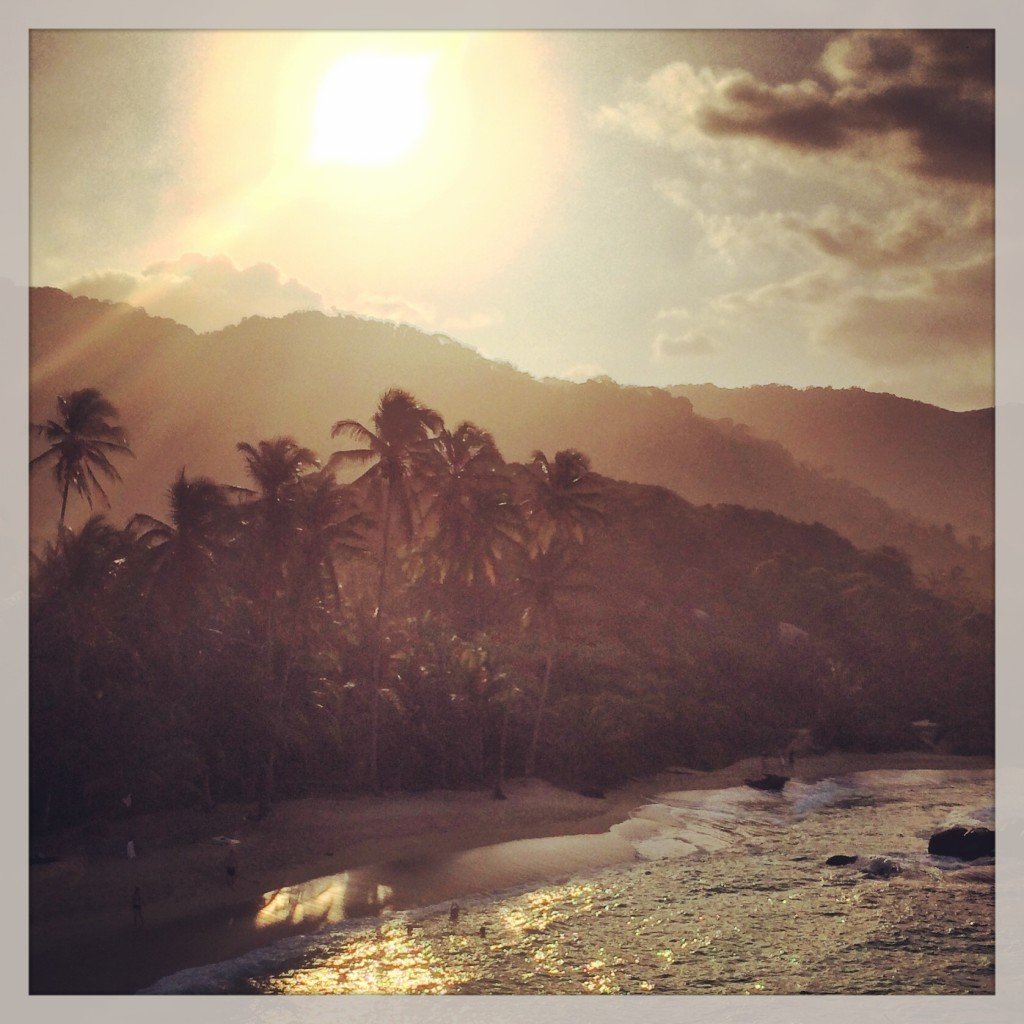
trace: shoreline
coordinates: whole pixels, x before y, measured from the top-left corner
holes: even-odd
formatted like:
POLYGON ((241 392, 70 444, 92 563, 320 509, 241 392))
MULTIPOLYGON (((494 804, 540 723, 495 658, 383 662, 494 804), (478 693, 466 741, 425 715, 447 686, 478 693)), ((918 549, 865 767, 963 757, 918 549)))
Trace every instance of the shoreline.
MULTIPOLYGON (((269 928, 256 926, 257 914, 276 890, 366 866, 399 861, 411 863, 516 840, 602 834, 655 794, 670 791, 728 788, 760 773, 761 759, 753 758, 710 772, 677 769, 629 782, 599 799, 584 797, 537 780, 518 780, 507 785, 508 801, 493 801, 488 791, 454 791, 343 799, 312 798, 283 802, 261 823, 245 822, 241 805, 207 815, 197 812, 171 812, 132 819, 129 827, 139 840, 140 858, 131 863, 122 855, 76 849, 71 838, 61 860, 30 869, 30 989, 33 993, 132 992, 174 971, 230 958, 288 936, 315 930, 323 923, 315 918, 284 921, 269 928), (211 844, 211 835, 239 833, 239 875, 236 887, 228 889, 222 873, 225 847, 211 844), (134 884, 160 896, 145 903, 145 928, 133 929, 128 898, 134 884), (237 825, 233 831, 214 831, 225 823, 237 825)), ((946 755, 922 751, 887 754, 831 753, 800 758, 790 773, 804 783, 865 770, 893 769, 992 768, 991 758, 946 755)))

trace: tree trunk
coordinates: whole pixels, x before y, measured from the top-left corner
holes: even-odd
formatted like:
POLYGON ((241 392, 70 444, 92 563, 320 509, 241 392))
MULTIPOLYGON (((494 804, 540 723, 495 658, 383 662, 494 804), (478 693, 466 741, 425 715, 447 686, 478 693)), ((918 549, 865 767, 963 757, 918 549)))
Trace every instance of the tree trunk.
POLYGON ((540 695, 536 711, 531 743, 526 762, 525 773, 528 777, 534 774, 538 749, 540 732, 548 695, 551 675, 554 658, 553 654, 549 648, 546 659, 540 695))
POLYGON ((211 789, 210 780, 211 773, 208 765, 205 765, 201 777, 201 793, 203 810, 208 813, 214 809, 214 802, 211 789))
POLYGON ((258 777, 258 799, 257 817, 260 821, 270 813, 274 783, 275 759, 275 753, 272 749, 262 765, 258 777))
POLYGON ((487 708, 486 701, 481 697, 477 697, 476 717, 476 739, 474 755, 476 763, 474 767, 477 778, 482 782, 486 779, 486 754, 487 708))
POLYGON ((507 730, 509 711, 507 703, 503 706, 503 710, 499 740, 499 746, 497 764, 496 779, 493 794, 493 798, 497 800, 503 800, 507 798, 503 788, 505 779, 505 765, 507 730))
POLYGON ((374 623, 374 648, 371 706, 371 728, 369 765, 370 785, 373 792, 378 794, 381 790, 379 767, 379 744, 380 694, 383 671, 383 622, 391 522, 391 482, 386 482, 384 503, 381 563, 374 623))
POLYGON ((69 476, 65 481, 63 492, 59 523, 59 528, 58 533, 61 533, 64 526, 66 509, 69 494, 70 480, 69 476))

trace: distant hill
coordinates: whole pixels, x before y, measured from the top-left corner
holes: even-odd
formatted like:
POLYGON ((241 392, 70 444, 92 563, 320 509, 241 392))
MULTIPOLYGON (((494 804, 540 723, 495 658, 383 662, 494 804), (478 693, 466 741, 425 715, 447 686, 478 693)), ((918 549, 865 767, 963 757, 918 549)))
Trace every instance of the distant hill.
MULTIPOLYGON (((918 572, 939 574, 960 566, 975 591, 991 590, 991 550, 971 550, 938 525, 925 525, 864 488, 806 466, 777 441, 757 438, 748 429, 696 414, 690 400, 656 388, 623 387, 607 379, 579 384, 534 378, 506 364, 493 362, 444 336, 426 334, 412 327, 349 316, 297 313, 276 319, 250 318, 214 333, 199 335, 172 321, 154 318, 135 308, 69 296, 55 288, 31 289, 31 419, 36 422, 53 415, 55 396, 65 390, 96 385, 118 406, 137 458, 121 462, 124 484, 111 489, 113 519, 120 520, 137 511, 162 515, 166 488, 183 465, 190 474, 208 474, 223 482, 246 483, 235 444, 287 433, 324 456, 342 445, 329 439, 330 424, 343 417, 367 422, 383 389, 400 385, 443 414, 451 425, 468 418, 491 430, 508 460, 525 460, 533 449, 579 448, 590 456, 597 471, 610 477, 669 487, 694 504, 725 503, 769 510, 801 522, 822 522, 865 549, 891 544, 908 552, 918 572)), ((52 481, 40 475, 31 484, 33 537, 52 535, 57 503, 52 481)), ((85 517, 76 501, 72 524, 85 517)))
POLYGON ((798 460, 864 487, 894 506, 932 524, 950 523, 965 536, 975 534, 986 544, 993 538, 994 470, 994 409, 954 412, 916 401, 857 389, 805 388, 769 385, 730 389, 704 384, 675 386, 667 389, 674 395, 687 397, 699 415, 748 425, 756 436, 783 444, 798 460))

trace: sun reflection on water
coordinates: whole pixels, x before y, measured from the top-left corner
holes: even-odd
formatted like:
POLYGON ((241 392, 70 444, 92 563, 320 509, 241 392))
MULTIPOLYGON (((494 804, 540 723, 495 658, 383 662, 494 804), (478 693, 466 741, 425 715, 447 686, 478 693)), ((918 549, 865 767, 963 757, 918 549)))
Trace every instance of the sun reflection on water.
MULTIPOLYGON (((368 920, 358 931, 331 935, 275 976, 251 980, 250 990, 280 993, 616 994, 621 993, 735 994, 989 992, 993 985, 993 892, 991 874, 951 881, 922 872, 916 881, 909 871, 896 883, 881 884, 856 871, 836 872, 822 866, 835 847, 834 828, 812 828, 813 823, 800 826, 794 838, 805 852, 797 858, 787 849, 752 860, 743 853, 616 869, 594 878, 553 884, 483 902, 467 901, 456 923, 450 920, 447 905, 386 916, 390 906, 375 877, 353 874, 346 885, 307 888, 295 904, 280 892, 268 901, 267 920, 329 913, 338 905, 360 909, 368 920)), ((882 849, 895 848, 904 832, 920 826, 895 815, 888 830, 869 834, 863 843, 882 849)), ((862 821, 853 810, 841 831, 852 832, 862 821)))
MULTIPOLYGON (((373 935, 356 938, 328 958, 311 965, 294 969, 269 980, 268 991, 283 994, 341 994, 345 993, 408 994, 444 994, 467 980, 466 974, 454 968, 432 939, 408 935, 403 928, 392 927, 373 935)), ((440 946, 447 946, 443 937, 440 946)))

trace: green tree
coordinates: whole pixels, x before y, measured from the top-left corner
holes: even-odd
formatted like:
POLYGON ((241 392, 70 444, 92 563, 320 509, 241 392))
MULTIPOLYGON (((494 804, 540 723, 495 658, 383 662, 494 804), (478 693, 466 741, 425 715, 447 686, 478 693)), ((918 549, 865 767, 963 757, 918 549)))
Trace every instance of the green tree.
POLYGON ((88 388, 60 396, 56 399, 60 418, 32 425, 33 432, 49 444, 48 449, 30 461, 30 470, 52 463, 55 480, 62 496, 59 526, 63 528, 70 488, 74 486, 92 509, 94 489, 109 507, 109 500, 96 475, 97 471, 113 481, 120 482, 121 477, 108 456, 116 454, 133 455, 123 431, 116 425, 117 410, 97 389, 88 388))
POLYGON ((170 679, 165 709, 176 697, 192 746, 204 804, 212 807, 211 780, 214 765, 222 760, 224 740, 221 727, 226 717, 221 694, 210 681, 218 677, 215 667, 224 646, 223 627, 231 597, 229 554, 240 525, 234 499, 240 489, 223 486, 206 477, 187 478, 183 468, 168 490, 168 522, 141 513, 133 517, 128 526, 136 534, 144 568, 142 591, 150 599, 151 673, 170 679))
MULTIPOLYGON (((236 446, 244 458, 247 472, 258 489, 246 508, 249 563, 255 580, 257 614, 263 621, 264 681, 260 696, 267 709, 262 720, 268 726, 284 721, 285 703, 291 668, 297 655, 295 643, 284 642, 286 632, 294 642, 296 629, 283 629, 281 617, 299 618, 303 611, 292 599, 295 590, 305 591, 306 583, 301 573, 296 579, 288 570, 294 566, 293 551, 296 539, 299 485, 303 475, 319 467, 315 454, 289 437, 279 437, 252 445, 243 441, 236 446)), ((260 818, 269 812, 273 789, 277 750, 274 733, 272 728, 263 736, 264 758, 257 787, 260 818)))
POLYGON ((556 661, 558 638, 565 624, 565 605, 570 596, 588 588, 579 581, 577 564, 573 553, 566 543, 556 543, 545 549, 532 552, 517 581, 526 606, 522 615, 522 626, 536 630, 543 655, 543 664, 535 709, 530 742, 525 763, 525 774, 530 777, 535 771, 542 728, 549 701, 552 676, 556 661))
POLYGON ((603 521, 600 487, 587 456, 574 449, 558 451, 552 461, 541 451, 535 451, 532 456, 530 468, 532 488, 525 504, 536 549, 546 549, 556 540, 583 543, 587 529, 603 521))
POLYGON ((90 762, 105 752, 91 749, 88 726, 96 700, 91 684, 99 674, 95 665, 97 651, 117 642, 111 629, 113 592, 130 546, 128 535, 107 522, 102 515, 91 516, 78 532, 66 528, 32 560, 31 632, 33 663, 31 683, 31 759, 33 774, 44 788, 42 819, 48 825, 58 779, 87 781, 90 762))
POLYGON ((471 631, 482 627, 486 609, 486 593, 497 587, 502 559, 523 545, 524 524, 520 506, 514 501, 512 480, 490 434, 473 424, 464 421, 453 433, 443 428, 436 437, 436 455, 431 461, 427 489, 430 495, 424 511, 425 540, 420 550, 416 576, 440 587, 461 628, 471 631))
POLYGON ((331 469, 348 464, 371 464, 355 483, 368 482, 378 489, 380 514, 380 547, 377 598, 373 616, 375 645, 372 675, 369 775, 372 789, 380 791, 379 745, 380 692, 382 683, 384 655, 384 621, 393 519, 397 517, 406 541, 413 537, 416 496, 415 484, 430 456, 431 438, 443 425, 439 414, 420 404, 409 392, 393 387, 382 395, 373 418, 373 430, 353 420, 339 420, 332 427, 332 438, 347 433, 362 447, 337 451, 331 457, 328 465, 331 469))
POLYGON ((560 450, 551 461, 540 451, 534 451, 530 468, 530 490, 525 506, 530 533, 530 561, 519 579, 527 601, 522 623, 527 626, 535 622, 544 656, 543 667, 530 744, 526 760, 526 775, 532 775, 535 771, 541 731, 549 700, 551 679, 555 661, 556 621, 559 617, 559 596, 582 587, 575 581, 576 565, 571 549, 583 542, 589 528, 604 521, 600 487, 586 455, 576 450, 560 450))
POLYGON ((294 603, 300 607, 311 590, 323 606, 331 605, 337 613, 341 611, 341 590, 337 569, 338 559, 362 556, 365 552, 364 533, 369 523, 350 488, 340 485, 328 470, 305 474, 298 482, 294 497, 294 541, 292 556, 294 568, 289 574, 299 583, 294 603))
POLYGON ((136 532, 140 546, 147 554, 150 586, 157 588, 164 607, 179 626, 185 617, 204 613, 209 590, 222 578, 222 556, 237 528, 236 518, 232 514, 231 493, 238 490, 218 484, 208 477, 187 478, 183 468, 167 492, 169 522, 141 513, 132 517, 128 526, 136 532))

